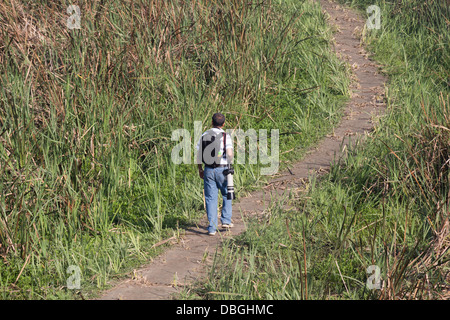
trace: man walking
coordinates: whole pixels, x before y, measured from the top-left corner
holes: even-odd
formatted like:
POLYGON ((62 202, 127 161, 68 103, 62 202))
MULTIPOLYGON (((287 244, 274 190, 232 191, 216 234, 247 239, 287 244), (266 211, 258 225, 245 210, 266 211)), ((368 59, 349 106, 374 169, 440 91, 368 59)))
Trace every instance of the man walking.
POLYGON ((209 221, 208 232, 209 235, 215 235, 218 227, 218 216, 217 212, 218 198, 218 191, 220 190, 223 200, 221 219, 222 227, 227 228, 234 227, 231 221, 232 213, 232 200, 227 199, 227 180, 224 171, 232 162, 233 156, 233 144, 230 135, 225 133, 223 129, 225 121, 225 116, 220 113, 215 113, 212 118, 212 127, 209 131, 204 132, 197 146, 197 160, 199 175, 204 181, 204 188, 207 216, 209 221), (204 170, 202 163, 205 164, 204 170))

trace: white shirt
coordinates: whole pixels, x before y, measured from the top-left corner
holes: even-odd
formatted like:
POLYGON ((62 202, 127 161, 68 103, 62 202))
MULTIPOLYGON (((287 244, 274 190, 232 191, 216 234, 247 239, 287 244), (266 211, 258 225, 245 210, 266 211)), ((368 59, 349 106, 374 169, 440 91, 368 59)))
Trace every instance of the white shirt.
MULTIPOLYGON (((226 153, 224 155, 223 151, 223 147, 224 143, 223 140, 224 138, 222 134, 220 143, 221 147, 219 151, 218 152, 218 157, 221 157, 220 165, 225 165, 227 164, 226 153)), ((231 149, 233 149, 233 143, 231 139, 231 137, 227 132, 226 137, 226 144, 225 148, 226 150, 231 149)), ((219 128, 213 128, 205 132, 202 134, 202 138, 208 131, 212 130, 216 134, 220 133, 225 132, 223 129, 219 128)), ((196 147, 197 152, 200 150, 201 142, 201 137, 196 147)))

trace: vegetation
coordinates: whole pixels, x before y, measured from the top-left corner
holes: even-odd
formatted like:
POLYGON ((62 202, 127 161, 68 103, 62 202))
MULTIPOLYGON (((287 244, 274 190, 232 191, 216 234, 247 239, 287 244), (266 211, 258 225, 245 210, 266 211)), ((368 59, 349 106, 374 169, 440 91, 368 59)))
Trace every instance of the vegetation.
POLYGON ((387 112, 366 142, 349 150, 347 158, 334 165, 330 173, 318 181, 312 181, 306 193, 292 196, 291 201, 297 208, 293 211, 284 211, 281 203, 275 201, 264 220, 251 224, 247 232, 237 239, 230 240, 216 256, 215 263, 207 282, 183 293, 185 298, 229 299, 231 294, 236 299, 449 299, 449 261, 450 165, 449 36, 450 10, 446 1, 373 1, 355 0, 345 2, 365 11, 367 6, 375 4, 381 8, 381 29, 364 30, 363 39, 390 78, 387 88, 387 112), (372 271, 380 270, 380 288, 372 281, 377 275, 372 271))
MULTIPOLYGON (((162 239, 178 234, 179 228, 203 215, 202 184, 193 165, 175 165, 171 160, 171 151, 176 142, 170 140, 174 129, 184 128, 193 133, 194 121, 202 121, 205 130, 214 112, 221 111, 227 115, 227 128, 280 129, 281 161, 287 161, 300 156, 305 149, 330 130, 339 120, 342 103, 348 95, 348 68, 334 56, 329 48, 330 32, 317 4, 299 1, 251 0, 207 0, 96 1, 80 2, 80 29, 69 29, 75 11, 67 12, 68 5, 77 5, 76 1, 14 0, 0 3, 0 83, 0 261, 0 299, 30 299, 89 298, 91 289, 104 288, 110 280, 119 277, 160 251, 152 246, 162 239), (80 268, 81 290, 67 289, 70 265, 80 268)), ((236 166, 238 195, 261 182, 258 165, 236 166)))

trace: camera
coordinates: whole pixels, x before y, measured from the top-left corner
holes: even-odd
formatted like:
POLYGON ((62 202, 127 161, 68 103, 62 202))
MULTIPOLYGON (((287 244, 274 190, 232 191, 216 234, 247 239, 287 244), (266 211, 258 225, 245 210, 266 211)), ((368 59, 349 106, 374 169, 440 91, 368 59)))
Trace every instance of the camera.
POLYGON ((234 170, 231 165, 232 164, 228 164, 228 166, 223 172, 227 179, 227 199, 229 200, 233 200, 235 199, 234 188, 233 180, 234 170))

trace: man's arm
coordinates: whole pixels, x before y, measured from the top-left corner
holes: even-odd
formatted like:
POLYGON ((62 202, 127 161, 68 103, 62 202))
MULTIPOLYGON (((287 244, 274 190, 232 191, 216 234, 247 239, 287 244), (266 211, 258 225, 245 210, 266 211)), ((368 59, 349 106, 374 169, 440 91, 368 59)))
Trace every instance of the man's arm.
POLYGON ((227 149, 226 150, 226 157, 228 164, 232 164, 233 163, 233 159, 234 155, 233 148, 229 148, 227 149))
POLYGON ((226 147, 225 145, 226 151, 226 157, 228 165, 233 163, 234 152, 233 151, 233 146, 231 138, 232 137, 228 134, 226 134, 226 147))
POLYGON ((204 173, 203 168, 201 164, 198 164, 198 170, 200 178, 203 179, 204 175, 204 173))
POLYGON ((203 171, 202 159, 201 154, 201 150, 200 150, 201 148, 200 147, 197 151, 197 163, 199 175, 202 180, 204 176, 203 171))

